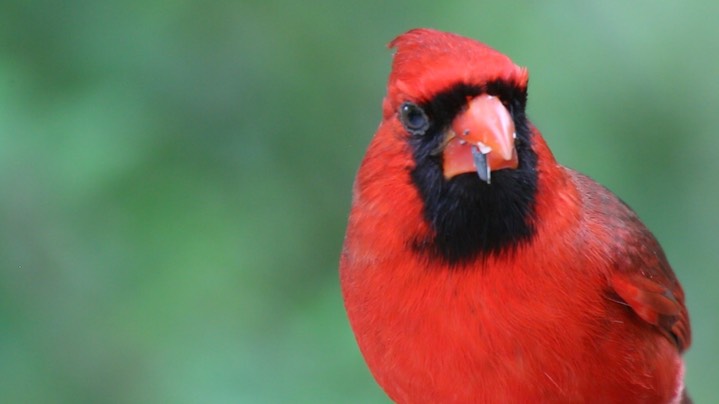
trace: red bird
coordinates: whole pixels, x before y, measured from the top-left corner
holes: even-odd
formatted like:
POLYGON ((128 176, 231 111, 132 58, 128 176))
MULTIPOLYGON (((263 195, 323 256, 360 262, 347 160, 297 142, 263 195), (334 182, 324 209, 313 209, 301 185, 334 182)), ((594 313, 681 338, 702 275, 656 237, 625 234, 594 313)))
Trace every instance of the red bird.
POLYGON ((383 108, 383 119, 366 153, 355 182, 351 212, 340 263, 340 277, 346 309, 359 347, 374 377, 393 401, 400 403, 534 403, 538 402, 665 403, 689 402, 683 384, 684 366, 681 354, 690 345, 690 325, 683 291, 656 239, 628 206, 595 181, 557 163, 541 134, 525 116, 528 72, 486 45, 458 35, 426 29, 415 29, 396 38, 389 46, 396 49, 383 108))

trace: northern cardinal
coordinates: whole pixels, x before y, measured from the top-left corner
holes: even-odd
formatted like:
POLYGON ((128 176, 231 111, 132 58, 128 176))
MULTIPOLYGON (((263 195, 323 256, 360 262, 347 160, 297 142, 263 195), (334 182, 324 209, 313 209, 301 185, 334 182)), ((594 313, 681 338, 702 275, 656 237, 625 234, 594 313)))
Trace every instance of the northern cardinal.
POLYGON ((504 55, 479 42, 458 35, 427 29, 413 29, 389 43, 396 50, 382 108, 382 121, 369 146, 355 181, 351 211, 340 262, 340 278, 346 310, 360 349, 374 377, 391 399, 399 403, 537 403, 541 402, 662 403, 687 402, 682 354, 690 343, 690 325, 683 291, 656 239, 627 205, 594 180, 557 163, 541 134, 525 116, 528 73, 504 55))

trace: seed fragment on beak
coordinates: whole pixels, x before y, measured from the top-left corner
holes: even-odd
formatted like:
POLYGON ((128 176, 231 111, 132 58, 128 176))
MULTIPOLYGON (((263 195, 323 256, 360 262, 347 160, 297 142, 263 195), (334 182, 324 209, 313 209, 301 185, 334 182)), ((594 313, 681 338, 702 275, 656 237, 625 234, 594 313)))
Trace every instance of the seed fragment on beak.
POLYGON ((486 154, 492 149, 485 145, 480 142, 476 146, 472 146, 471 150, 473 157, 473 161, 478 175, 481 180, 490 185, 491 179, 491 170, 487 162, 487 158, 486 154), (482 151, 482 145, 484 148, 485 152, 482 151))

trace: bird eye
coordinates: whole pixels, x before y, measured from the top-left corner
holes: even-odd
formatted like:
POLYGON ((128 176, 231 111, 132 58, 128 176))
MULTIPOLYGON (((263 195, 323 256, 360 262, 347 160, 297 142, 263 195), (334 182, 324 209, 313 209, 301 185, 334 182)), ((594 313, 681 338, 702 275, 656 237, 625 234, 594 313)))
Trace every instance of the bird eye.
POLYGON ((429 119, 423 110, 418 106, 410 102, 405 102, 400 106, 399 115, 399 119, 407 131, 414 135, 423 135, 429 127, 429 119))

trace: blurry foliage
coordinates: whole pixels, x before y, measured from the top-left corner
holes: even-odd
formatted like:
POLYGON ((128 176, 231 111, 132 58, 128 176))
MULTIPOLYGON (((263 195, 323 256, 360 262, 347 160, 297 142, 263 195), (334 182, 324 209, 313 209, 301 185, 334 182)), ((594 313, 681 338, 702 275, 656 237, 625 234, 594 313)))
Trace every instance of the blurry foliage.
POLYGON ((354 172, 380 117, 380 105, 392 54, 384 47, 392 37, 412 27, 427 26, 454 31, 483 40, 531 69, 529 114, 544 133, 559 160, 600 180, 633 206, 661 240, 687 292, 695 339, 688 357, 688 385, 698 403, 716 398, 719 283, 717 238, 719 189, 719 119, 714 109, 719 105, 717 2, 699 2, 493 2, 450 1, 425 6, 412 2, 153 1, 97 2, 87 1, 7 0, 0 8, 0 402, 109 402, 134 403, 387 402, 362 362, 344 316, 336 273, 354 172))

